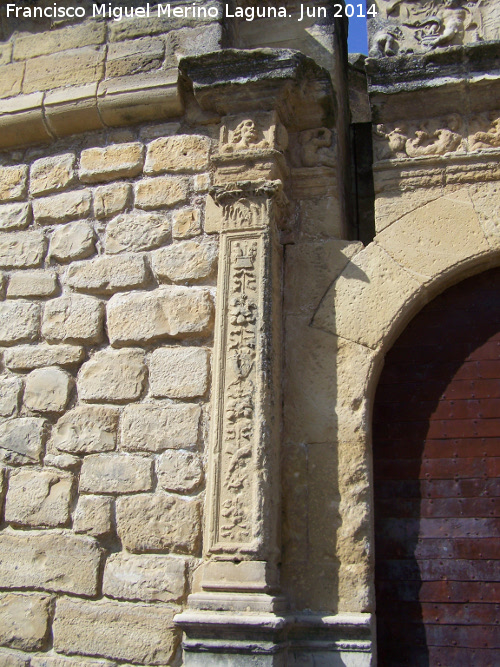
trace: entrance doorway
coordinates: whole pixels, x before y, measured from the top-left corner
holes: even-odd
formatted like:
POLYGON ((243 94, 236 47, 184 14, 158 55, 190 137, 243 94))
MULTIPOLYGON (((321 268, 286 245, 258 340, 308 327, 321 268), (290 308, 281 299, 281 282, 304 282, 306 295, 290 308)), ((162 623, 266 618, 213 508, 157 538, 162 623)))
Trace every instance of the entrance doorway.
POLYGON ((493 667, 500 664, 500 559, 500 269, 490 270, 448 289, 417 315, 388 354, 376 394, 373 422, 375 537, 378 662, 380 667, 493 667))

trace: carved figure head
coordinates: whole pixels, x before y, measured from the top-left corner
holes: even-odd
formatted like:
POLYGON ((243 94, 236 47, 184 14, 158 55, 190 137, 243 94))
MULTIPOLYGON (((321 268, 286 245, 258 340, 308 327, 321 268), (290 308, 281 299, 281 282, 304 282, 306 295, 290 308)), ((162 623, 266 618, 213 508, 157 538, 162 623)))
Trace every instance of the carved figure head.
POLYGON ((253 143, 257 143, 259 138, 256 126, 254 121, 250 119, 240 122, 236 128, 233 135, 233 144, 240 144, 246 146, 253 143))

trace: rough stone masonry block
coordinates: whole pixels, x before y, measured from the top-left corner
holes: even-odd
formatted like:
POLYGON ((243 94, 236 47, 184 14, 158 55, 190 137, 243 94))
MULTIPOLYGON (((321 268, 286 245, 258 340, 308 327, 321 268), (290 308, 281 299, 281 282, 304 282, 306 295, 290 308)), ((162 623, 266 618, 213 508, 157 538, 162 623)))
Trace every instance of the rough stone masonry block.
POLYGON ((68 402, 73 385, 73 378, 67 373, 57 367, 48 367, 34 370, 27 376, 25 385, 24 398, 24 402, 27 408, 36 412, 61 412, 65 409, 68 402))
POLYGON ((172 232, 173 238, 179 239, 188 238, 199 235, 201 232, 201 214, 199 209, 184 209, 174 213, 172 232))
POLYGON ((97 353, 87 362, 81 368, 78 379, 78 388, 80 399, 88 401, 102 401, 119 402, 136 400, 140 397, 145 385, 147 371, 144 362, 144 354, 142 350, 132 349, 124 349, 122 350, 103 350, 97 353))
POLYGON ((42 454, 45 438, 45 420, 37 418, 28 417, 6 421, 0 425, 0 460, 12 464, 39 463, 42 454))
POLYGON ((49 247, 49 257, 50 257, 62 262, 66 262, 72 260, 83 259, 90 256, 95 253, 94 231, 88 223, 81 221, 77 221, 56 228, 52 234, 49 247))
POLYGON ((97 594, 99 570, 102 553, 94 539, 84 536, 75 536, 69 533, 41 531, 3 531, 0 535, 0 587, 5 588, 38 588, 50 591, 92 596, 97 594), (21 562, 24 567, 18 567, 21 562))
POLYGON ((137 212, 127 214, 121 214, 109 222, 106 229, 105 248, 107 253, 113 254, 131 251, 140 251, 155 248, 170 241, 171 224, 165 214, 137 212))
POLYGON ((32 165, 30 171, 30 185, 29 190, 31 195, 37 195, 44 194, 64 189, 74 181, 75 177, 74 164, 75 166, 75 155, 72 153, 67 153, 58 156, 38 159, 32 165))
POLYGON ((27 298, 48 297, 52 296, 57 292, 58 286, 56 273, 51 270, 32 270, 30 271, 23 271, 13 272, 10 276, 7 292, 7 298, 16 298, 23 297, 27 298))
POLYGON ((146 37, 139 39, 115 43, 111 43, 108 48, 106 68, 106 78, 137 74, 159 68, 162 63, 165 50, 165 45, 163 40, 146 37))
POLYGON ((158 468, 157 473, 160 486, 167 491, 186 494, 192 492, 199 487, 203 479, 203 468, 200 457, 196 453, 179 450, 166 450, 160 457, 158 461, 158 468))
POLYGON ((87 493, 106 494, 123 494, 151 490, 153 486, 152 469, 152 459, 131 455, 119 455, 97 454, 85 457, 80 476, 80 490, 87 493))
POLYGON ((144 161, 143 154, 143 146, 139 143, 129 143, 125 144, 118 144, 100 148, 101 147, 87 149, 82 151, 80 161, 80 178, 83 182, 92 183, 103 181, 110 181, 118 178, 127 177, 134 177, 141 173, 144 161))
POLYGON ((21 379, 13 376, 4 376, 0 378, 0 417, 9 417, 17 413, 23 385, 21 379))
MULTIPOLYGON (((115 663, 107 660, 100 660, 92 658, 87 659, 79 657, 73 658, 59 655, 41 654, 31 656, 31 667, 115 667, 115 663)), ((4 667, 1 664, 0 662, 0 667, 4 667)))
POLYGON ((152 254, 153 271, 160 282, 167 280, 172 282, 199 281, 213 275, 216 266, 217 252, 217 245, 213 243, 198 243, 194 241, 184 241, 156 251, 152 254))
POLYGON ((144 173, 155 174, 167 172, 193 172, 206 170, 209 163, 210 141, 207 137, 192 135, 180 135, 180 136, 160 138, 151 142, 148 147, 144 173))
POLYGON ((26 165, 18 165, 20 166, 0 167, 0 201, 16 201, 24 198, 26 191, 28 168, 26 165))
POLYGON ((30 268, 40 266, 44 258, 46 245, 44 234, 40 231, 23 231, 12 233, 0 233, 0 268, 30 268))
POLYGON ((112 345, 117 345, 136 342, 143 343, 164 338, 182 338, 195 335, 206 335, 211 331, 213 320, 213 303, 209 290, 173 286, 169 286, 149 292, 138 292, 113 296, 108 303, 107 312, 108 335, 112 345))
POLYGON ((85 291, 100 294, 110 294, 123 290, 143 287, 147 282, 147 274, 144 257, 137 255, 125 255, 114 257, 102 257, 86 262, 77 262, 69 267, 66 278, 66 284, 78 291, 85 291))
POLYGON ((0 650, 0 667, 30 667, 30 655, 8 650, 0 650))
POLYGON ((174 607, 102 600, 98 601, 86 601, 61 598, 57 603, 53 630, 55 651, 69 654, 101 656, 113 659, 148 665, 168 665, 174 654, 178 643, 178 632, 174 629, 173 616, 179 610, 174 607))
POLYGON ((152 353, 150 360, 150 383, 152 394, 157 397, 184 398, 192 398, 202 396, 206 393, 208 387, 209 353, 206 349, 194 347, 169 347, 156 350, 152 353))
POLYGON ((52 444, 58 450, 75 454, 85 454, 111 451, 115 449, 119 414, 117 409, 105 406, 82 405, 69 411, 59 419, 52 432, 52 444))
POLYGON ((42 40, 39 33, 20 32, 16 34, 14 42, 14 50, 13 55, 15 60, 24 60, 43 55, 55 53, 70 48, 74 48, 104 43, 106 31, 105 22, 87 21, 88 22, 68 26, 44 32, 42 40))
POLYGON ((51 342, 96 343, 102 341, 104 309, 103 305, 99 300, 92 297, 80 295, 70 295, 61 297, 48 302, 45 306, 42 327, 42 334, 46 340, 51 342))
POLYGON ((84 350, 81 346, 61 344, 59 345, 42 344, 38 345, 18 345, 4 351, 4 364, 11 370, 19 371, 50 366, 74 366, 83 360, 84 356, 84 350))
POLYGON ((8 302, 0 303, 0 343, 5 344, 12 344, 22 342, 35 340, 38 335, 40 316, 40 305, 26 301, 14 301, 8 302))
POLYGON ((9 479, 9 486, 5 506, 5 520, 9 523, 26 527, 61 527, 68 524, 70 517, 70 504, 73 479, 71 474, 65 472, 53 470, 22 470, 11 472, 9 479))
POLYGON ((108 218, 121 212, 130 206, 132 198, 132 186, 128 183, 115 183, 108 185, 99 187, 94 190, 94 210, 96 218, 101 219, 108 218))
POLYGON ((189 193, 189 181, 185 178, 177 178, 169 176, 163 176, 159 177, 145 179, 138 182, 135 189, 135 202, 137 207, 143 209, 147 210, 172 207, 186 201, 189 193))
POLYGON ((79 498, 73 519, 73 530, 77 533, 84 533, 98 538, 111 533, 113 529, 112 516, 113 499, 109 497, 92 495, 92 496, 81 495, 79 498))
POLYGON ((196 554, 200 539, 200 508, 198 500, 185 498, 164 493, 154 494, 140 494, 118 498, 116 508, 117 529, 123 545, 127 550, 136 553, 160 550, 191 554, 196 554))
POLYGON ((121 552, 110 556, 106 563, 103 582, 103 593, 107 596, 120 599, 139 600, 150 602, 179 602, 184 594, 186 575, 186 559, 182 557, 177 557, 165 555, 137 555, 121 552))
POLYGON ((47 639, 49 619, 50 596, 35 594, 19 594, 5 593, 0 595, 0 644, 9 647, 26 651, 35 651, 44 648, 47 639))
POLYGON ((85 218, 90 215, 91 207, 91 194, 89 190, 78 190, 74 191, 37 199, 32 202, 34 220, 39 224, 58 224, 78 219, 85 218))
POLYGON ((23 84, 23 93, 29 93, 37 91, 52 90, 59 87, 76 86, 94 82, 103 78, 104 72, 105 49, 94 46, 70 49, 57 53, 30 59, 26 63, 26 69, 23 84))
POLYGON ((17 203, 13 204, 0 205, 0 231, 8 231, 12 230, 23 229, 29 225, 31 218, 31 208, 29 204, 17 203))
POLYGON ((12 63, 0 67, 0 98, 12 97, 18 95, 21 91, 22 83, 25 70, 25 63, 12 63))
POLYGON ((160 452, 166 449, 193 448, 197 446, 201 409, 198 405, 190 404, 181 405, 175 404, 170 405, 140 404, 126 406, 123 413, 121 424, 121 445, 124 450, 131 451, 141 451, 160 452))

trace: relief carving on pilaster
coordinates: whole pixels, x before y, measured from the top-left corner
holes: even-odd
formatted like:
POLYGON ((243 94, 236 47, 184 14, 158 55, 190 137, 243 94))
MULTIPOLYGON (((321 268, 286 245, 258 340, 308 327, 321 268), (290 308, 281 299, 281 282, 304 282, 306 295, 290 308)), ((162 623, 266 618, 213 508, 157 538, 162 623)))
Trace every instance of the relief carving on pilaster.
POLYGON ((275 112, 256 112, 250 118, 246 115, 231 116, 223 119, 220 134, 219 150, 222 155, 229 155, 243 152, 270 149, 284 151, 288 144, 288 136, 284 127, 279 121, 275 112))
POLYGON ((469 142, 472 151, 496 148, 500 148, 500 111, 498 111, 486 112, 481 114, 471 119, 471 132, 469 142))
POLYGON ((291 150, 292 156, 292 162, 295 167, 330 167, 332 168, 336 166, 335 151, 335 137, 333 131, 327 128, 323 127, 321 128, 310 129, 299 133, 294 142, 291 150))

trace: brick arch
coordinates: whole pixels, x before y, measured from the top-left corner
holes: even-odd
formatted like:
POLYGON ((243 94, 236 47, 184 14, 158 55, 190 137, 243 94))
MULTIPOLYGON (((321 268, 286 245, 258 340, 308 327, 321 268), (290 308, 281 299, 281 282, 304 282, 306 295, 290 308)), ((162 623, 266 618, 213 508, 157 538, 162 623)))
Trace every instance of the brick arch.
POLYGON ((378 233, 373 242, 353 256, 327 291, 312 321, 312 326, 335 335, 337 342, 336 372, 337 382, 336 412, 337 423, 339 515, 342 521, 337 531, 337 556, 339 563, 339 612, 373 612, 375 603, 373 561, 371 416, 376 388, 386 353, 411 319, 431 300, 445 289, 469 276, 500 264, 500 233, 489 209, 488 185, 479 193, 471 186, 437 199, 409 212, 378 233))

